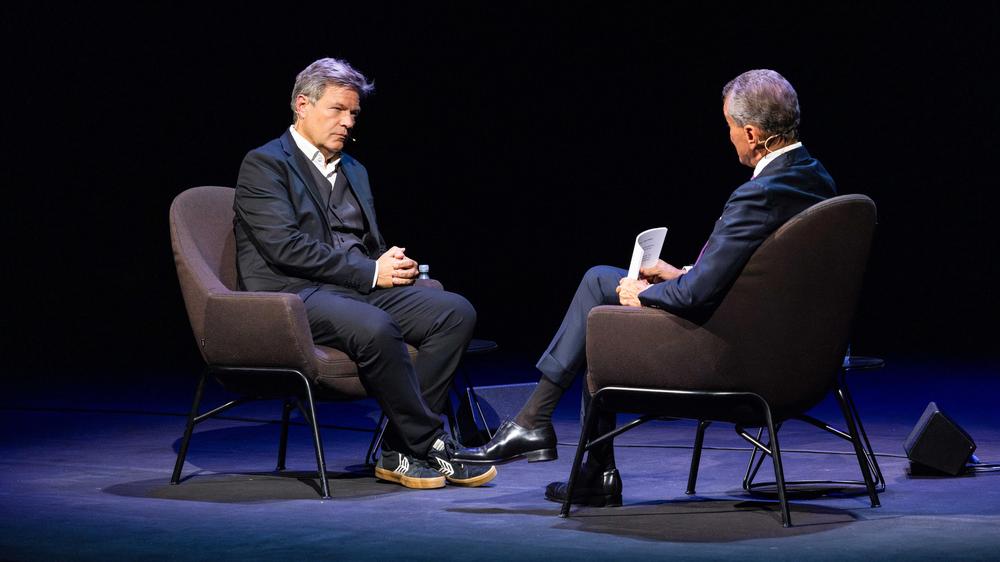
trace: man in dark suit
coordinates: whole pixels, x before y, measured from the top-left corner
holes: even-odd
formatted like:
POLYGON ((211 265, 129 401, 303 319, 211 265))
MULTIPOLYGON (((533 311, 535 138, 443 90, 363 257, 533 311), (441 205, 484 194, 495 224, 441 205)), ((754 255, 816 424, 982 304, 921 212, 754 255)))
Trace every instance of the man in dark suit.
POLYGON ((444 431, 440 417, 454 372, 472 334, 476 313, 466 299, 454 293, 414 285, 418 264, 407 256, 403 247, 387 247, 376 222, 373 197, 365 167, 342 151, 360 111, 360 99, 374 87, 345 61, 327 58, 316 61, 297 75, 291 98, 294 124, 278 138, 248 153, 241 166, 235 194, 235 231, 240 289, 297 293, 304 302, 315 342, 345 351, 357 364, 363 386, 376 398, 389 420, 375 476, 413 488, 439 488, 448 483, 476 487, 495 478, 496 469, 487 465, 467 466, 450 458, 457 446, 444 431), (405 344, 417 346, 420 355, 414 365, 405 344))
MULTIPOLYGON (((506 422, 486 446, 459 451, 455 458, 469 462, 500 462, 522 458, 535 462, 556 459, 556 436, 550 419, 560 397, 585 366, 586 320, 591 308, 605 303, 659 308, 696 321, 711 315, 758 246, 790 218, 814 204, 837 194, 834 182, 820 162, 810 156, 798 138, 799 106, 796 92, 782 76, 772 70, 751 70, 730 81, 723 89, 723 110, 732 143, 742 164, 755 169, 752 178, 732 192, 711 235, 694 265, 680 269, 660 260, 656 265, 641 270, 640 279, 627 279, 625 270, 600 265, 587 271, 556 335, 536 366, 544 374, 534 392, 514 420, 506 422)), ((575 491, 573 501, 595 505, 621 505, 621 480, 614 466, 613 449, 609 446, 591 450, 582 470, 578 497, 575 491)), ((556 501, 565 500, 565 484, 557 482, 547 486, 546 497, 556 501)), ((600 421, 599 434, 610 430, 614 425, 613 417, 600 421)))

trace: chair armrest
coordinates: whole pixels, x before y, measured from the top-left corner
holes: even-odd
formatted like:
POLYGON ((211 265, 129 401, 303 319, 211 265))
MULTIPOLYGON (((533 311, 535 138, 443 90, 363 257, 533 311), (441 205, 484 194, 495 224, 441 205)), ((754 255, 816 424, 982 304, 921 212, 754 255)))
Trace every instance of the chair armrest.
POLYGON ((208 295, 205 317, 205 339, 201 342, 203 355, 210 364, 229 366, 258 367, 278 367, 298 369, 311 374, 317 369, 311 333, 303 302, 297 295, 287 293, 265 292, 227 292, 208 295))
POLYGON ((592 392, 607 386, 682 389, 708 389, 722 383, 717 380, 723 363, 729 361, 728 344, 701 326, 668 312, 651 308, 615 306, 597 306, 589 312, 586 343, 589 387, 592 392))

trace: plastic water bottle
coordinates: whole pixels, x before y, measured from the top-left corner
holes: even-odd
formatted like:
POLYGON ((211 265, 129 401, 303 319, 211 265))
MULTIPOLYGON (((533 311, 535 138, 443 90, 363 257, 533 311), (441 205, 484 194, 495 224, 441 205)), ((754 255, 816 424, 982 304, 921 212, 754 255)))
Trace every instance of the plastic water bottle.
POLYGON ((419 264, 418 267, 418 279, 431 279, 429 272, 430 268, 428 264, 419 264))

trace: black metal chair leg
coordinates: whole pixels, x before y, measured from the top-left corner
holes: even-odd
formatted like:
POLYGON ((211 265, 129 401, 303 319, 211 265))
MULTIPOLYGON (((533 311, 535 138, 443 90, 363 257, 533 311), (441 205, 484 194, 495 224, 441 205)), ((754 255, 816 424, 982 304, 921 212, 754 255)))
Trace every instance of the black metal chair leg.
POLYGON ((294 403, 288 399, 283 404, 281 427, 278 456, 276 471, 282 471, 286 469, 286 457, 290 417, 291 410, 294 408, 294 403))
POLYGON ((878 491, 885 491, 885 481, 876 457, 875 452, 870 442, 863 425, 855 403, 847 385, 845 373, 842 371, 840 382, 840 387, 848 404, 859 433, 863 441, 865 450, 869 465, 873 473, 873 480, 878 491))
POLYGON ((711 422, 709 421, 700 420, 698 424, 692 456, 686 493, 687 495, 691 495, 695 494, 695 489, 698 472, 703 444, 705 431, 711 422))
POLYGON ((330 499, 329 486, 326 473, 325 457, 315 412, 314 402, 309 382, 303 375, 302 377, 305 384, 306 393, 307 407, 303 407, 300 400, 298 405, 304 416, 310 424, 312 428, 316 458, 321 487, 321 495, 323 499, 330 499))
MULTIPOLYGON (((761 452, 759 458, 757 455, 761 448, 754 446, 752 450, 743 481, 743 489, 749 491, 751 490, 753 480, 761 467, 766 457, 766 453, 761 452)), ((764 428, 760 427, 756 437, 758 443, 762 438, 764 428)))
POLYGON ((864 482, 870 498, 872 507, 880 507, 880 502, 874 485, 868 457, 865 451, 863 451, 859 433, 846 398, 841 388, 838 388, 835 393, 837 397, 847 424, 853 446, 857 457, 864 482))
POLYGON ((790 527, 792 526, 786 491, 777 432, 776 426, 773 422, 769 406, 764 402, 765 412, 770 441, 770 448, 774 469, 782 516, 782 522, 784 527, 790 527))
POLYGON ((385 433, 388 421, 384 413, 382 413, 375 428, 374 433, 365 457, 365 464, 370 467, 374 466, 377 460, 376 456, 379 449, 385 433))
POLYGON ((202 372, 197 386, 191 411, 188 417, 183 437, 182 438, 170 483, 174 485, 179 484, 182 470, 195 424, 205 384, 207 377, 207 369, 202 372))
MULTIPOLYGON (((587 449, 588 437, 596 426, 598 416, 597 411, 596 400, 592 399, 588 407, 586 412, 584 425, 581 431, 579 442, 570 473, 567 485, 567 496, 560 511, 560 517, 564 518, 569 517, 573 494, 577 480, 577 476, 581 468, 584 451, 587 449)), ((583 392, 588 392, 585 388, 583 392)))

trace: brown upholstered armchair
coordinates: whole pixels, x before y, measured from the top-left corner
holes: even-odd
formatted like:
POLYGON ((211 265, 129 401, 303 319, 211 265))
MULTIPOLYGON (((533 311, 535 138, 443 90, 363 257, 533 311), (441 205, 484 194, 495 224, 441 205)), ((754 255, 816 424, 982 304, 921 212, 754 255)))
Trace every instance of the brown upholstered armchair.
MULTIPOLYGON (((873 507, 879 505, 871 474, 867 451, 863 451, 852 412, 838 380, 876 222, 875 204, 863 195, 845 195, 818 203, 787 222, 758 248, 710 318, 698 324, 659 309, 599 306, 589 314, 587 339, 588 389, 592 395, 569 483, 570 498, 584 450, 659 416, 699 420, 687 493, 693 493, 705 428, 712 420, 733 423, 741 436, 772 458, 783 523, 791 525, 777 433, 782 421, 802 416, 833 389, 844 413, 848 430, 840 435, 852 442, 873 507), (643 416, 605 435, 588 441, 600 412, 628 412, 643 416), (746 432, 747 427, 767 428, 767 443, 746 432)), ((570 504, 566 501, 560 515, 568 516, 570 504)))
MULTIPOLYGON (((203 186, 187 190, 177 196, 170 208, 171 241, 183 297, 196 342, 206 365, 199 381, 171 480, 178 485, 194 426, 237 405, 260 399, 280 399, 284 401, 277 470, 284 470, 290 412, 296 405, 312 430, 322 498, 330 498, 325 461, 315 410, 316 400, 352 400, 365 398, 367 394, 359 379, 356 366, 344 352, 313 343, 303 303, 297 295, 271 292, 239 292, 237 286, 233 213, 234 189, 223 187, 203 186), (202 414, 198 413, 205 382, 210 376, 238 394, 238 398, 202 414)), ((416 357, 416 350, 410 346, 411 356, 416 357)))

